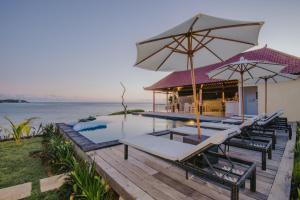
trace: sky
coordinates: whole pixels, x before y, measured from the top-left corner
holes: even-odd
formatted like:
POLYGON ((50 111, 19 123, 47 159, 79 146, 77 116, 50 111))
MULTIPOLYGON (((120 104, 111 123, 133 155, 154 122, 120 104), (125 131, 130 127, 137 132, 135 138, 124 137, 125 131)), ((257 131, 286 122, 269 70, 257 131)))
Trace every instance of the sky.
POLYGON ((24 1, 14 0, 0 0, 0 98, 13 97, 23 98, 36 101, 120 101, 122 90, 120 80, 126 87, 127 91, 125 95, 126 101, 133 102, 150 101, 152 97, 152 92, 144 91, 143 87, 151 85, 169 73, 147 71, 133 67, 136 57, 136 42, 141 41, 164 31, 182 22, 200 12, 219 17, 243 20, 250 20, 265 21, 259 37, 259 47, 266 46, 300 57, 300 0, 294 0, 183 0, 100 0, 96 1, 90 0, 28 0, 24 1))

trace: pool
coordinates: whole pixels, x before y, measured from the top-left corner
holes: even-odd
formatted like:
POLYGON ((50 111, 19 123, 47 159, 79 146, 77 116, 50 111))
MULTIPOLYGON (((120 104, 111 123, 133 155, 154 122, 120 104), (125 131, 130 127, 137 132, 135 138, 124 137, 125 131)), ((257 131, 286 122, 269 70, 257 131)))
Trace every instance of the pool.
POLYGON ((105 116, 97 117, 97 120, 107 122, 107 126, 104 128, 100 128, 95 130, 83 131, 78 132, 86 138, 94 143, 98 144, 101 143, 105 143, 118 140, 123 138, 132 137, 139 135, 156 132, 162 131, 181 126, 188 124, 193 124, 193 121, 180 121, 150 117, 146 117, 139 115, 127 115, 126 117, 123 115, 117 115, 113 116, 105 116))

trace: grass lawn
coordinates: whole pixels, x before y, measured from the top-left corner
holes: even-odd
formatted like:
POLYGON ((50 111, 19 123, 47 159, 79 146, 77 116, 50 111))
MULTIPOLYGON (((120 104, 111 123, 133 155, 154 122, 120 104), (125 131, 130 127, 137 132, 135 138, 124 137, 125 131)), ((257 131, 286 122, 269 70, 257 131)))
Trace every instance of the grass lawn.
POLYGON ((42 163, 41 159, 36 155, 31 153, 43 150, 42 149, 42 137, 34 137, 36 138, 25 139, 21 140, 21 145, 16 145, 14 141, 10 141, 0 142, 0 188, 11 186, 28 182, 32 182, 32 195, 29 199, 58 199, 55 192, 49 192, 41 194, 39 187, 39 179, 44 178, 48 176, 46 168, 42 163))

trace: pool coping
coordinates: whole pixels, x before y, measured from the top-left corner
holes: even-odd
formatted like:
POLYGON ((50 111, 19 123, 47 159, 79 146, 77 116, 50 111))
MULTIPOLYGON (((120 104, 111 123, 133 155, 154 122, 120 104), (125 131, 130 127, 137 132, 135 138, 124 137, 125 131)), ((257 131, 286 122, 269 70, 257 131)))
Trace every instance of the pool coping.
MULTIPOLYGON (((56 125, 57 129, 75 143, 82 151, 86 152, 99 149, 106 148, 122 144, 118 141, 120 140, 116 140, 105 142, 99 143, 95 143, 84 136, 77 131, 73 130, 72 127, 64 123, 56 123, 56 125)), ((157 135, 163 135, 170 131, 168 130, 165 130, 161 131, 149 133, 148 134, 159 136, 157 135)))
POLYGON ((78 146, 82 151, 87 152, 93 150, 95 150, 112 146, 120 144, 118 141, 119 140, 115 140, 107 142, 99 143, 95 143, 90 140, 82 135, 77 131, 73 130, 70 126, 64 123, 56 123, 56 126, 60 132, 62 132, 78 146))

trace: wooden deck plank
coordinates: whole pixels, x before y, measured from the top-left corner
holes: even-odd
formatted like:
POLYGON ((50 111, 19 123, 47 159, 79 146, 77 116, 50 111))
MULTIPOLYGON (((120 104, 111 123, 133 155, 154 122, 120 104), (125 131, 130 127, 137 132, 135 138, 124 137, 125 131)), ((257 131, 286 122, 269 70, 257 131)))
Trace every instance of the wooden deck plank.
MULTIPOLYGON (((196 199, 217 200, 230 199, 230 191, 209 181, 206 181, 196 176, 191 176, 187 181, 184 170, 171 163, 135 149, 129 147, 129 156, 128 160, 124 161, 124 145, 119 145, 112 147, 93 151, 88 153, 90 156, 95 158, 97 164, 100 162, 98 167, 103 169, 98 171, 105 171, 106 175, 109 176, 117 182, 121 181, 120 187, 124 187, 121 196, 125 199, 177 199, 196 199), (129 186, 125 185, 129 182, 129 186)), ((249 160, 257 163, 257 192, 254 193, 249 190, 249 181, 246 182, 246 188, 240 190, 240 199, 251 200, 255 199, 259 200, 274 199, 278 197, 282 198, 283 196, 276 196, 276 190, 287 191, 287 187, 282 180, 290 180, 290 173, 292 168, 290 165, 284 166, 286 160, 291 161, 293 158, 290 150, 295 146, 291 141, 287 139, 287 134, 279 132, 276 147, 272 155, 272 160, 267 159, 267 171, 261 170, 261 153, 232 147, 230 149, 230 155, 249 160)), ((296 135, 293 131, 293 137, 296 135)))
POLYGON ((290 192, 291 186, 291 181, 293 168, 294 160, 294 148, 296 140, 296 128, 295 123, 292 127, 292 139, 287 142, 285 150, 283 156, 282 160, 279 166, 278 173, 277 173, 273 184, 269 195, 268 200, 285 199, 289 199, 290 192))
POLYGON ((155 199, 153 198, 138 187, 132 182, 118 172, 110 165, 106 162, 100 157, 95 154, 90 154, 91 158, 97 163, 96 166, 98 173, 102 175, 108 182, 111 187, 122 197, 125 199, 133 200, 134 199, 144 199, 151 200, 155 199))
POLYGON ((108 148, 109 149, 104 149, 96 153, 104 159, 110 162, 115 169, 116 169, 124 175, 131 180, 135 180, 136 181, 138 186, 142 188, 145 191, 152 195, 157 199, 167 199, 165 200, 171 199, 178 200, 185 199, 192 199, 188 197, 167 185, 161 182, 152 176, 148 174, 142 169, 128 162, 118 155, 116 154, 108 148))
MULTIPOLYGON (((212 184, 201 179, 197 179, 196 177, 192 177, 188 180, 185 179, 185 171, 171 164, 160 159, 132 148, 129 148, 129 156, 130 156, 134 157, 142 162, 143 162, 160 172, 178 181, 183 183, 196 190, 201 192, 204 196, 211 197, 214 199, 220 199, 221 197, 225 198, 226 197, 229 199, 230 196, 229 191, 223 188, 219 188, 212 184)), ((119 148, 120 151, 124 148, 119 148)))

